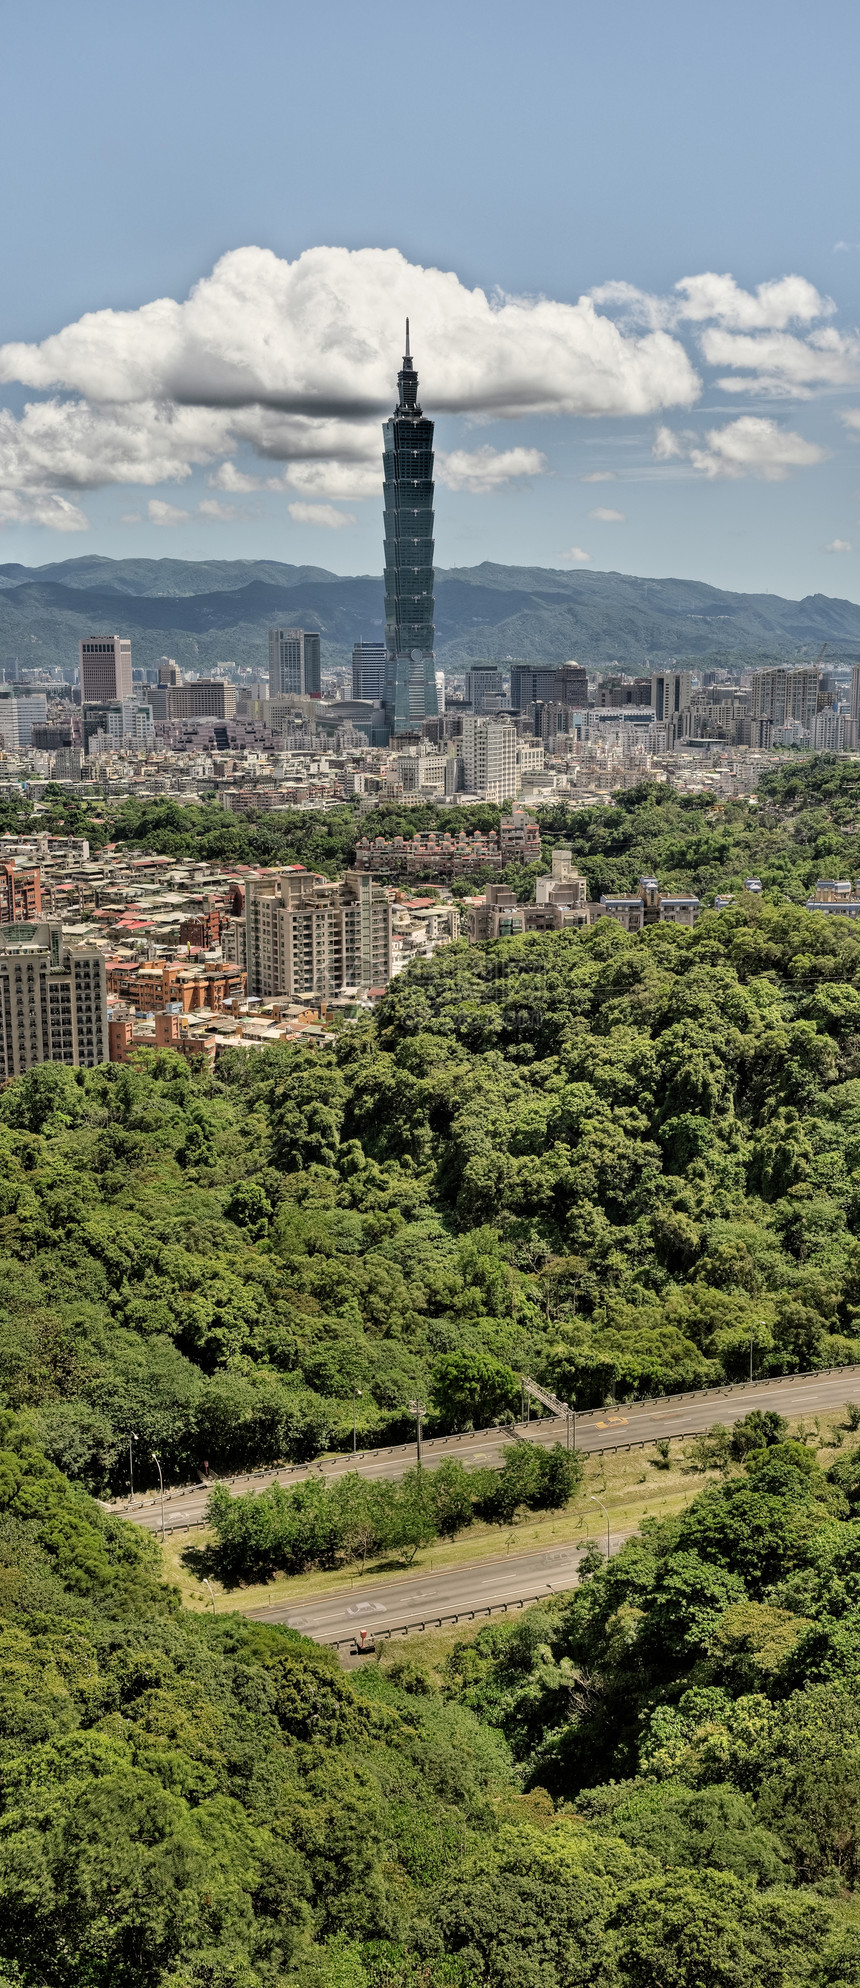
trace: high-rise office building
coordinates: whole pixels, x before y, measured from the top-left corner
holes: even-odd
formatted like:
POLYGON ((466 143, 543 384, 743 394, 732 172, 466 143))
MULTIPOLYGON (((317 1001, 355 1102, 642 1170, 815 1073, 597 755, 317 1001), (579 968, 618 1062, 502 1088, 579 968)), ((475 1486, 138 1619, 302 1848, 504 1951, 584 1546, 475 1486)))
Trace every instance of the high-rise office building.
POLYGON ((810 732, 818 709, 821 681, 820 673, 815 667, 794 669, 780 668, 756 670, 752 676, 751 717, 769 719, 776 728, 793 722, 810 732))
POLYGON ((405 356, 398 377, 398 404, 391 418, 383 424, 384 452, 385 609, 387 663, 384 699, 390 730, 395 734, 419 729, 423 719, 439 715, 434 658, 434 611, 433 422, 424 416, 417 399, 418 378, 409 350, 409 327, 407 319, 405 356))
POLYGON ((0 925, 0 1082, 6 1081, 41 1063, 52 1062, 91 1067, 108 1060, 108 1034, 105 965, 102 951, 93 944, 70 944, 64 940, 60 921, 0 925))
POLYGON ((16 689, 4 688, 0 692, 0 736, 8 749, 26 750, 31 746, 33 726, 47 723, 47 700, 44 693, 37 692, 19 695, 16 689))
POLYGON ((318 631, 307 631, 300 628, 269 628, 269 699, 276 700, 288 696, 321 698, 321 656, 320 635, 318 631))
POLYGON ((352 654, 352 696, 354 700, 380 702, 384 695, 386 660, 386 644, 359 641, 354 644, 352 654))
POLYGON ((588 704, 588 683, 586 670, 573 662, 560 665, 539 665, 520 663, 511 667, 511 706, 515 711, 526 712, 536 703, 560 704, 583 709, 588 704))
POLYGON ((79 643, 79 658, 81 702, 119 700, 132 697, 132 661, 130 640, 116 636, 97 636, 83 640, 79 643))
POLYGON ((689 708, 692 694, 692 679, 690 670, 659 672, 651 676, 651 701, 657 722, 666 722, 689 708))
POLYGON ((503 681, 501 671, 497 665, 485 664, 475 664, 467 671, 465 685, 467 702, 478 716, 500 709, 503 701, 503 681))
POLYGON ((860 735, 860 665, 855 665, 852 669, 850 710, 851 742, 855 749, 860 735))

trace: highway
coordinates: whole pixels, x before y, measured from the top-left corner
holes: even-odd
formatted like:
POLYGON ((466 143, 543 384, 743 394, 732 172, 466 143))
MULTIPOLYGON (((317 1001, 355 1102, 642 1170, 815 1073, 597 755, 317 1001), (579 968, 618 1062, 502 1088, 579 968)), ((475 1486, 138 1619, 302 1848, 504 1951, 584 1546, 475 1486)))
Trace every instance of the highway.
MULTIPOLYGON (((576 1585, 583 1543, 480 1562, 434 1575, 425 1572, 395 1580, 367 1582, 357 1576, 353 1588, 315 1596, 293 1604, 278 1603, 241 1611, 256 1620, 289 1625, 315 1641, 339 1647, 345 1655, 364 1633, 368 1646, 405 1632, 514 1609, 576 1585)), ((616 1551, 628 1533, 610 1535, 610 1550, 616 1551)), ((598 1537, 606 1538, 598 1522, 596 1529, 598 1537)))
MULTIPOLYGON (((791 1419, 835 1411, 855 1396, 860 1401, 860 1366, 823 1373, 735 1385, 576 1414, 574 1447, 586 1454, 696 1435, 718 1421, 730 1426, 753 1409, 774 1409, 791 1419)), ((223 1483, 234 1494, 259 1490, 276 1481, 287 1487, 313 1474, 331 1478, 353 1471, 370 1478, 397 1478, 415 1465, 415 1442, 390 1448, 328 1455, 311 1464, 286 1466, 164 1491, 163 1515, 165 1532, 203 1526, 209 1494, 215 1482, 223 1483)), ((424 1441, 424 1463, 429 1469, 451 1456, 468 1465, 498 1463, 514 1432, 545 1446, 568 1440, 565 1419, 547 1417, 529 1424, 517 1423, 515 1431, 494 1428, 424 1441)), ((148 1492, 131 1503, 119 1499, 106 1507, 151 1530, 161 1531, 162 1507, 159 1495, 148 1492)))

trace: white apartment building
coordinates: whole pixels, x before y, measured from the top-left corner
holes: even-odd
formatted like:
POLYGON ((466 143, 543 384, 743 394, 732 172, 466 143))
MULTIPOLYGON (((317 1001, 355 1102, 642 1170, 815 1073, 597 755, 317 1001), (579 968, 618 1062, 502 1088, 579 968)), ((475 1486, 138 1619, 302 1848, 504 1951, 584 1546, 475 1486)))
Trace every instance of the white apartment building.
POLYGON ((518 741, 515 729, 509 722, 467 713, 463 719, 462 744, 466 791, 483 799, 500 803, 516 797, 518 784, 517 748, 518 741))
POLYGON ((427 790, 445 791, 446 775, 451 755, 442 751, 414 751, 410 753, 399 754, 397 758, 397 777, 401 782, 404 793, 427 790))
POLYGON ((539 905, 546 905, 556 901, 577 909, 585 908, 587 900, 587 881, 575 869, 570 848, 560 844, 551 851, 551 874, 537 877, 535 888, 535 902, 539 905))
POLYGON ((543 771, 545 764, 545 749, 542 742, 532 739, 518 740, 516 757, 518 774, 521 776, 543 771))
POLYGON ((248 995, 264 997, 282 994, 292 998, 338 995, 344 988, 366 989, 388 985, 392 966, 392 915, 390 902, 372 876, 349 871, 341 884, 309 872, 285 872, 276 879, 250 882, 246 895, 245 942, 248 995))
POLYGON ((93 944, 65 944, 59 920, 0 927, 0 1082, 6 1081, 41 1063, 58 1062, 77 1067, 92 1067, 108 1060, 108 1034, 105 965, 102 950, 93 944))

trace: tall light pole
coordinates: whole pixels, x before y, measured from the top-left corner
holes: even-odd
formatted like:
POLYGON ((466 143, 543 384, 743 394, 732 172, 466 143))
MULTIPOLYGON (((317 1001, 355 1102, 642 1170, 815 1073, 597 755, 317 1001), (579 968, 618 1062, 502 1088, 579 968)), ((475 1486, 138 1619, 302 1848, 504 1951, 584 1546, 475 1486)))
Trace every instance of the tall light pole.
POLYGON ((357 1453, 357 1399, 362 1397, 362 1389, 353 1389, 353 1456, 356 1457, 357 1453))
POLYGON ((610 1521, 607 1509, 601 1500, 591 1495, 589 1502, 597 1502, 606 1517, 606 1550, 607 1564, 610 1557, 610 1521))
POLYGON ((422 1464, 422 1418, 427 1413, 426 1405, 415 1399, 409 1403, 410 1412, 416 1415, 417 1445, 417 1466, 420 1471, 422 1464))
POLYGON ((130 1432, 128 1441, 129 1449, 130 1496, 129 1503, 129 1509, 133 1507, 134 1501, 133 1478, 133 1458, 132 1447, 133 1443, 137 1438, 136 1433, 130 1432))
POLYGON ((165 1538, 164 1492, 162 1468, 157 1453, 151 1450, 151 1455, 156 1464, 158 1469, 160 1489, 161 1519, 161 1532, 162 1542, 165 1538))

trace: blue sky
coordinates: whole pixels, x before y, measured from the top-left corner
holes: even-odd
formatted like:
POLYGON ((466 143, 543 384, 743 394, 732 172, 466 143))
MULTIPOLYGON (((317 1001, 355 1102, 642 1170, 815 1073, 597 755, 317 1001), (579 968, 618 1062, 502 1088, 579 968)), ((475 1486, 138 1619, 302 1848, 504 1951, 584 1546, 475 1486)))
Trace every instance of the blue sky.
POLYGON ((96 551, 114 556, 271 557, 351 572, 381 569, 378 417, 399 362, 402 307, 410 308, 425 407, 437 416, 439 565, 498 561, 693 576, 744 590, 860 596, 860 412, 860 207, 855 160, 859 11, 840 2, 677 5, 488 4, 275 6, 268 0, 149 0, 145 9, 31 3, 5 13, 0 306, 0 560, 37 564, 96 551), (734 287, 677 286, 710 273, 734 278, 734 287))

